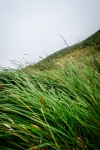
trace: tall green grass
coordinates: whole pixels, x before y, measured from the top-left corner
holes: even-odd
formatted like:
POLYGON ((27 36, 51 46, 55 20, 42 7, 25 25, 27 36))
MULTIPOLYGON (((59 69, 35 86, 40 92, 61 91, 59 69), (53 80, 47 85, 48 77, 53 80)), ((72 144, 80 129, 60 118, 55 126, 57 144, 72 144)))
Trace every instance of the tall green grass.
POLYGON ((60 67, 56 70, 48 71, 40 72, 42 71, 37 71, 32 74, 32 73, 23 70, 12 70, 10 69, 0 72, 0 142, 0 149, 5 150, 36 150, 34 149, 43 150, 80 150, 84 149, 93 150, 99 150, 100 146, 100 64, 98 60, 91 59, 91 63, 84 63, 78 64, 73 61, 66 63, 63 68, 60 67))

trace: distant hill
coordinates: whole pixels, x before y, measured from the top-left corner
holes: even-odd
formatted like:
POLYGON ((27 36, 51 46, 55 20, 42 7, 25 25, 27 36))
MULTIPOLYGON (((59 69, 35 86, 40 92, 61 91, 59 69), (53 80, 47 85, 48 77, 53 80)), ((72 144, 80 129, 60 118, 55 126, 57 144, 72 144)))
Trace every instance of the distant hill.
POLYGON ((32 68, 34 68, 42 70, 42 69, 44 70, 49 68, 50 70, 50 65, 52 69, 53 65, 52 67, 52 61, 56 59, 59 59, 65 57, 68 53, 72 53, 78 50, 81 50, 88 47, 92 47, 97 50, 100 50, 100 30, 99 30, 93 34, 86 39, 82 41, 79 43, 77 43, 71 46, 69 46, 54 53, 48 56, 44 59, 35 64, 29 66, 32 68))
POLYGON ((48 59, 50 59, 48 60, 55 58, 56 57, 60 57, 64 55, 69 52, 71 52, 71 51, 81 47, 81 49, 88 46, 98 46, 100 43, 100 30, 99 30, 93 34, 83 41, 79 43, 77 43, 73 45, 60 50, 52 54, 45 58, 48 59))

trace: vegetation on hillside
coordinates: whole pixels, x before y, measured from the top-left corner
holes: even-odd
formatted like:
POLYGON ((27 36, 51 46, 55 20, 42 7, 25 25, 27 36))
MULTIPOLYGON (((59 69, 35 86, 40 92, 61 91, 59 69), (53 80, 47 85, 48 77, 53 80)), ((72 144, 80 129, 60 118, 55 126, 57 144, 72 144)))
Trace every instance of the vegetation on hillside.
POLYGON ((90 46, 94 46, 95 48, 100 49, 100 47, 97 46, 100 46, 100 30, 99 30, 92 35, 82 42, 82 47, 90 46))
POLYGON ((33 65, 33 64, 29 66, 30 68, 37 69, 42 71, 46 69, 46 70, 48 69, 50 70, 51 68, 51 70, 57 67, 55 66, 54 61, 55 61, 62 58, 68 56, 66 55, 71 54, 77 51, 78 51, 82 50, 86 48, 86 49, 90 50, 89 52, 90 54, 92 50, 95 49, 96 51, 100 51, 100 30, 97 31, 97 32, 90 36, 86 39, 85 40, 80 42, 81 43, 77 43, 71 46, 69 46, 54 53, 48 56, 44 59, 37 63, 33 65))
POLYGON ((37 69, 33 66, 26 67, 25 69, 21 69, 17 70, 9 69, 0 72, 0 142, 0 149, 5 150, 70 150, 100 150, 100 52, 93 46, 89 45, 81 49, 76 48, 71 52, 58 58, 53 59, 46 67, 46 60, 44 64, 39 64, 37 69))

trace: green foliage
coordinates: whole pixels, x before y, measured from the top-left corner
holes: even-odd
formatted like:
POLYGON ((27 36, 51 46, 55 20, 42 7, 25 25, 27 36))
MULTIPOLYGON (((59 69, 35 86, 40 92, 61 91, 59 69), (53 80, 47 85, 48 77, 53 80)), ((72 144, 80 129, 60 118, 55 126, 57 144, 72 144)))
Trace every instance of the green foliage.
POLYGON ((99 150, 100 146, 100 59, 99 54, 100 34, 100 30, 80 43, 80 48, 89 47, 88 51, 92 53, 87 53, 80 57, 80 55, 75 59, 73 59, 74 54, 66 63, 58 65, 54 62, 54 58, 60 58, 64 56, 68 53, 72 53, 78 49, 79 50, 79 43, 68 47, 53 54, 49 56, 45 59, 34 65, 30 65, 24 69, 22 64, 17 62, 17 66, 19 64, 19 70, 7 69, 6 68, 0 72, 0 142, 0 150, 5 150, 45 150, 99 150))
POLYGON ((63 68, 59 67, 57 70, 47 71, 38 71, 33 74, 27 71, 19 70, 9 70, 0 72, 0 139, 1 143, 0 145, 0 149, 7 150, 26 150, 24 149, 33 150, 37 149, 42 150, 76 150, 89 149, 87 150, 95 149, 99 149, 100 145, 100 63, 96 58, 92 58, 91 63, 87 62, 79 65, 73 61, 69 61, 63 68))
POLYGON ((92 35, 82 42, 82 47, 91 46, 93 46, 98 47, 98 46, 100 43, 100 30, 97 31, 97 32, 92 35))
POLYGON ((27 67, 33 69, 34 69, 42 71, 46 70, 50 70, 55 69, 56 66, 53 60, 45 59, 41 61, 34 65, 31 65, 27 67))

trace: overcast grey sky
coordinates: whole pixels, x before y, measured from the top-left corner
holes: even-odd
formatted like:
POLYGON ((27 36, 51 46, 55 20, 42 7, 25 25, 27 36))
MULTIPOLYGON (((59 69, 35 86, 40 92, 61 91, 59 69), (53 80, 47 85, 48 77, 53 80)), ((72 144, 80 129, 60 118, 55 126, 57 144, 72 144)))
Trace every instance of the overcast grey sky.
POLYGON ((100 0, 0 0, 0 65, 4 65, 7 67, 12 67, 12 63, 8 60, 16 60, 20 61, 19 59, 23 60, 22 58, 26 59, 24 60, 34 61, 36 62, 40 60, 39 56, 46 57, 46 54, 49 55, 67 46, 63 43, 63 41, 59 35, 59 33, 65 38, 69 46, 78 42, 77 36, 81 41, 86 38, 93 33, 100 29, 100 0), (25 54, 30 54, 28 55, 23 55, 25 54))

